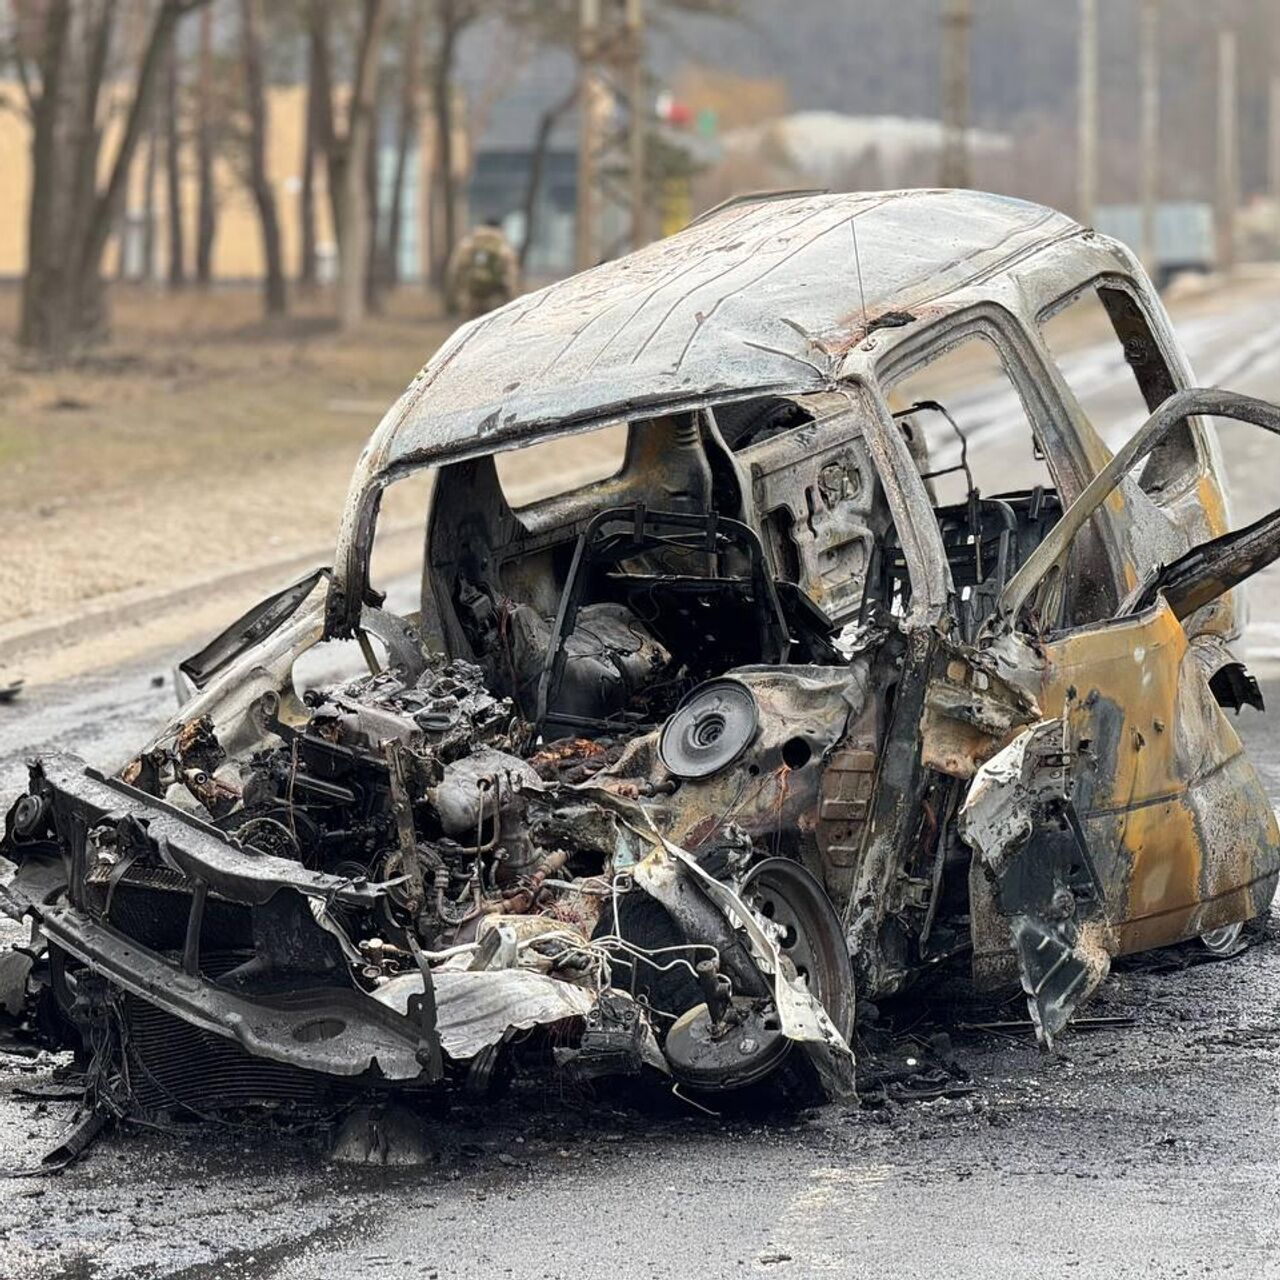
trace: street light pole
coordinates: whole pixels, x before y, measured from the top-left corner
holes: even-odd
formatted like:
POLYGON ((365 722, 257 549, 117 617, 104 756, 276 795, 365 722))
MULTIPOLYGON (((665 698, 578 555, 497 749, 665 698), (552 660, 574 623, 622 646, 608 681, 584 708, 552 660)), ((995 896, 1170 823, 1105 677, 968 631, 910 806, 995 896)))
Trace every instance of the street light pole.
POLYGON ((645 23, 644 0, 626 0, 626 39, 629 64, 628 112, 631 225, 631 247, 636 250, 647 243, 647 135, 648 123, 645 51, 645 23))
POLYGON ((599 125, 599 97, 600 83, 598 63, 599 49, 600 0, 580 0, 578 36, 579 80, 578 110, 579 124, 575 260, 578 271, 595 265, 597 258, 598 187, 599 125))
POLYGON ((1280 230, 1280 74, 1272 74, 1269 83, 1268 162, 1269 193, 1272 203, 1273 226, 1280 230))

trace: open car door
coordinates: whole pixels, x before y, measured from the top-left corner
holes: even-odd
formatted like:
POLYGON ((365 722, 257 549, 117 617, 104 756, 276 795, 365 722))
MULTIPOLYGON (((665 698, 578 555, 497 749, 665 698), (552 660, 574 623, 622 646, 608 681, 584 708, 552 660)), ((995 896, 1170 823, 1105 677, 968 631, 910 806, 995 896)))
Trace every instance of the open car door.
POLYGON ((1007 929, 1037 1034, 1046 1046, 1105 975, 1112 956, 1174 943, 1255 916, 1271 902, 1280 869, 1280 836, 1268 798, 1210 683, 1222 651, 1189 641, 1181 620, 1280 556, 1280 512, 1203 545, 1149 575, 1111 619, 1030 641, 1035 617, 1049 616, 1065 553, 1098 506, 1112 496, 1126 474, 1188 415, 1232 417, 1280 434, 1280 408, 1225 391, 1195 389, 1171 395, 1093 480, 1004 590, 979 644, 995 649, 1009 645, 1038 666, 1041 717, 979 769, 961 812, 961 833, 974 851, 974 917, 980 918, 983 893, 1007 929))

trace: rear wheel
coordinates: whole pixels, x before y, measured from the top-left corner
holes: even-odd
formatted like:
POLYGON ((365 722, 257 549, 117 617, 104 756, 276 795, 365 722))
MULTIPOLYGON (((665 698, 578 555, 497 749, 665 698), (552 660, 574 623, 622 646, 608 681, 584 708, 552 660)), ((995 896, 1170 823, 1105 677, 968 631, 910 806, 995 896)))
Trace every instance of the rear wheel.
POLYGON ((1200 940, 1206 949, 1212 954, 1219 957, 1229 957, 1242 948, 1241 937, 1243 930, 1243 922, 1235 923, 1207 931, 1200 935, 1200 940))

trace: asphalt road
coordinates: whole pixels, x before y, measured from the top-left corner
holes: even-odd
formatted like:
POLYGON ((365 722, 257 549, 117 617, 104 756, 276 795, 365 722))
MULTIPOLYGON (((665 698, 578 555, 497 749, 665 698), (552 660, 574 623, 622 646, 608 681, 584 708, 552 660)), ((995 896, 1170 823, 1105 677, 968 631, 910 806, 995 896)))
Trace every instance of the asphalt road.
MULTIPOLYGON (((702 1278, 760 1273, 799 1277, 1280 1276, 1278 1113, 1280 1089, 1280 917, 1272 916, 1261 943, 1227 962, 1200 963, 1195 948, 1117 969, 1087 1013, 1132 1019, 1132 1025, 1072 1030, 1046 1058, 1025 1031, 977 1032, 959 1025, 991 1018, 948 999, 887 1010, 899 1028, 946 1029, 973 1091, 934 1101, 823 1108, 797 1116, 707 1117, 673 1107, 656 1115, 605 1095, 588 1102, 525 1093, 485 1111, 456 1109, 430 1129, 431 1160, 413 1171, 393 1172, 330 1164, 323 1143, 194 1126, 172 1134, 133 1129, 102 1140, 86 1159, 55 1178, 0 1180, 0 1277, 301 1277, 360 1276, 702 1278)), ((173 704, 167 655, 126 671, 37 692, 0 711, 0 792, 11 794, 26 756, 55 747, 75 748, 107 766, 119 763, 173 704)), ((1182 331, 1202 380, 1280 396, 1280 292, 1233 311, 1200 318, 1182 331)), ((48 1090, 52 1061, 0 1052, 0 1166, 29 1166, 66 1127, 71 1104, 26 1095, 48 1090)), ((1262 511, 1277 472, 1260 443, 1232 430, 1223 442, 1240 520, 1262 511)), ((1254 592, 1249 647, 1270 703, 1280 706, 1280 614, 1270 580, 1254 592)), ((1269 719, 1246 711, 1238 723, 1272 793, 1280 801, 1280 738, 1269 719)), ((1125 372, 1099 351, 1082 353, 1105 401, 1110 379, 1125 372)))

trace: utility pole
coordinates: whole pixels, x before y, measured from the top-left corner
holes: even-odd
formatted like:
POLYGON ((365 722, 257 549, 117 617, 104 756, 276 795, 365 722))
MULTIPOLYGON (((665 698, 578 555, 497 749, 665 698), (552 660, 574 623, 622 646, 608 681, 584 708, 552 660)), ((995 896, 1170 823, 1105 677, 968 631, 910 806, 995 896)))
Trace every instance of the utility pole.
POLYGON ((1141 235, 1140 256, 1148 273, 1155 275, 1157 266, 1157 211, 1159 195, 1159 134, 1160 112, 1159 47, 1159 0, 1143 0, 1141 20, 1141 115, 1140 136, 1141 196, 1141 235))
POLYGON ((1081 0, 1078 65, 1078 215, 1082 225, 1090 225, 1093 220, 1097 197, 1098 90, 1098 59, 1097 0, 1081 0))
POLYGON ((1278 233, 1277 238, 1280 242, 1280 75, 1272 75, 1269 84, 1268 163, 1268 183, 1272 204, 1273 225, 1278 233))
MULTIPOLYGON (((1269 81, 1268 120, 1268 160, 1267 165, 1268 189, 1271 201, 1272 235, 1272 254, 1280 254, 1280 70, 1271 74, 1269 81)), ((1273 5, 1269 13, 1268 34, 1268 45, 1271 57, 1271 66, 1280 68, 1280 9, 1273 5)))
POLYGON ((944 0, 943 21, 942 85, 943 97, 943 133, 939 184, 944 187, 963 188, 971 185, 967 135, 970 109, 970 71, 969 48, 972 19, 972 0, 944 0))
POLYGON ((625 247, 636 248, 647 242, 647 141, 648 127, 644 0, 579 0, 579 144, 576 257, 578 269, 585 269, 625 247))
POLYGON ((1217 209, 1220 270, 1231 270, 1235 262, 1235 219, 1239 201, 1239 183, 1237 115, 1237 45, 1235 29, 1224 27, 1219 33, 1218 56, 1218 146, 1217 209))
POLYGON ((600 79, 598 66, 600 13, 600 0, 580 0, 578 40, 579 66, 579 144, 577 184, 576 243, 576 268, 582 270, 595 265, 597 260, 597 213, 600 106, 600 79))

